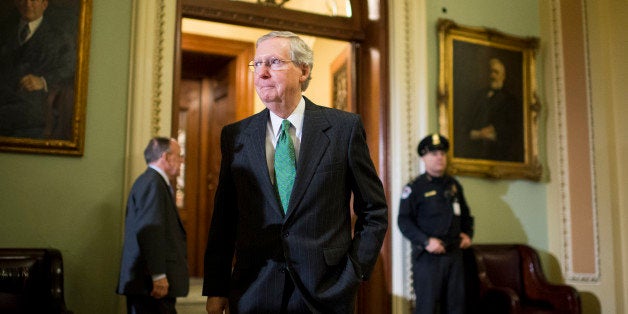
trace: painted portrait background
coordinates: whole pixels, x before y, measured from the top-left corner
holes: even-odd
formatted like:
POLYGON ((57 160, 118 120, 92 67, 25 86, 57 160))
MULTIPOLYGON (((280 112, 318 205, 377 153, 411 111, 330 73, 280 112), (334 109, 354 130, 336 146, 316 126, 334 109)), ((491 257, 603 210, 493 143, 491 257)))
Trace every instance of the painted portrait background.
POLYGON ((538 181, 542 174, 542 165, 538 156, 538 118, 541 107, 536 90, 536 64, 535 57, 539 42, 538 38, 509 35, 494 29, 459 25, 449 19, 440 19, 438 23, 439 45, 439 77, 438 110, 439 132, 449 138, 450 143, 448 172, 455 175, 469 175, 501 179, 523 178, 538 181))
MULTIPOLYGON (((43 8, 43 18, 28 40, 24 41, 20 37, 24 23, 20 22, 21 14, 17 8, 18 4, 27 0, 0 0, 0 150, 7 151, 81 155, 84 138, 84 120, 86 83, 91 15, 91 0, 56 0, 42 1, 35 1, 39 11, 43 8)), ((23 10, 29 14, 35 12, 23 10)))
POLYGON ((482 159, 513 162, 524 162, 524 147, 523 72, 523 52, 496 48, 464 41, 453 40, 453 100, 455 104, 453 110, 454 150, 453 155, 459 158, 482 159), (490 72, 489 61, 496 57, 504 66, 506 75, 502 91, 490 91, 490 72), (478 120, 483 119, 493 120, 488 123, 495 125, 497 137, 494 141, 471 140, 470 132, 473 128, 477 128, 478 120), (487 104, 488 93, 493 93, 491 104, 487 104), (481 112, 486 109, 492 112, 481 112))

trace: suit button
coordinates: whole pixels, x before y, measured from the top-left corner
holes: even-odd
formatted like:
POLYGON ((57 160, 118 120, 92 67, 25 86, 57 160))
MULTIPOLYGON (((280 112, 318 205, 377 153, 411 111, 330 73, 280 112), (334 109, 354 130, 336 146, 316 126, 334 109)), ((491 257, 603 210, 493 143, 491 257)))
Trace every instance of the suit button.
POLYGON ((289 234, 289 232, 286 232, 282 234, 283 239, 284 238, 288 238, 289 234))

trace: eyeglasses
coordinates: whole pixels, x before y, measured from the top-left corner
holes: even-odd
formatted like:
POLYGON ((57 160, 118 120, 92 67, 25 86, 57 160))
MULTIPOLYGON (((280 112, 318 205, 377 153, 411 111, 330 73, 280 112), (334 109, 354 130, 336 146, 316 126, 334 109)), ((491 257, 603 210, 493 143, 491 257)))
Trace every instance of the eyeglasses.
POLYGON ((248 66, 249 66, 250 71, 255 72, 259 72, 263 65, 264 66, 269 67, 271 71, 272 70, 275 71, 282 70, 286 69, 289 62, 295 62, 292 60, 285 60, 274 58, 273 58, 263 61, 258 61, 254 60, 250 62, 248 66))

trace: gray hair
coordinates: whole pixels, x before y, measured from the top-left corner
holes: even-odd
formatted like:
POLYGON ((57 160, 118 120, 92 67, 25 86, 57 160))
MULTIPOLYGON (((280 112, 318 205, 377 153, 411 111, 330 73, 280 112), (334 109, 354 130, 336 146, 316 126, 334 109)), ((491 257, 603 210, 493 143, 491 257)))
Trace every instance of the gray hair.
POLYGON ((164 152, 170 152, 171 139, 164 137, 153 137, 149 142, 147 146, 144 151, 144 157, 147 164, 149 164, 159 160, 164 152))
POLYGON ((301 85, 301 90, 305 91, 307 88, 311 79, 311 74, 313 67, 313 51, 299 36, 292 32, 288 31, 273 31, 261 37, 257 40, 256 47, 262 42, 274 38, 285 38, 289 39, 290 45, 290 59, 296 64, 301 66, 304 65, 308 66, 310 70, 308 77, 301 85))

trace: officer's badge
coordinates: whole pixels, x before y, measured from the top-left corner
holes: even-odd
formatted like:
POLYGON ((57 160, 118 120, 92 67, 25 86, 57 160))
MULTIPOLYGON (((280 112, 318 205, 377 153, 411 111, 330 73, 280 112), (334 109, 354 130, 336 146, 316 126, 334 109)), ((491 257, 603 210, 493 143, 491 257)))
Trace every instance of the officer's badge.
POLYGON ((402 191, 401 196, 402 199, 406 199, 412 192, 411 188, 409 186, 405 186, 402 191))
POLYGON ((433 134, 432 137, 432 145, 435 146, 439 146, 441 144, 440 139, 440 138, 439 134, 433 134))
POLYGON ((455 184, 452 184, 451 189, 452 194, 453 196, 457 195, 457 188, 455 184))

